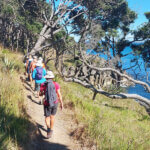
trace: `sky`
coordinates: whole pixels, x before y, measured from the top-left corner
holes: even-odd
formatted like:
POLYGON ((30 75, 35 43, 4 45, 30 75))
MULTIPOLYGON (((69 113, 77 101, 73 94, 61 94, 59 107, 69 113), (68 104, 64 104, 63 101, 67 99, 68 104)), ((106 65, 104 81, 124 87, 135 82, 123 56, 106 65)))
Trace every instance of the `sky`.
POLYGON ((135 11, 138 15, 138 17, 135 21, 135 23, 130 26, 132 27, 130 28, 135 29, 143 23, 148 21, 147 20, 145 16, 144 17, 144 13, 150 11, 150 0, 127 0, 129 5, 129 7, 130 9, 135 11))

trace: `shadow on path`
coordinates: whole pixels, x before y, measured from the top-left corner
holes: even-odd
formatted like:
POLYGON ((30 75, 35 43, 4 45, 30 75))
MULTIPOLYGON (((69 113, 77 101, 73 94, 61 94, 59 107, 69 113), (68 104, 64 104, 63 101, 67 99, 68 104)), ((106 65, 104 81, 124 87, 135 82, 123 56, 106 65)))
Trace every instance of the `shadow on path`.
POLYGON ((30 86, 26 84, 23 85, 25 89, 32 93, 34 96, 34 92, 30 86))
POLYGON ((49 142, 51 141, 45 141, 48 140, 41 132, 40 129, 41 129, 46 132, 46 128, 45 130, 44 127, 41 125, 37 123, 37 124, 39 135, 38 137, 39 141, 38 145, 39 143, 39 149, 36 150, 69 150, 71 149, 67 148, 67 146, 61 144, 55 143, 49 142))
POLYGON ((39 125, 41 124, 36 123, 38 128, 46 132, 48 131, 43 127, 45 126, 39 125))
MULTIPOLYGON (((6 149, 8 148, 4 147, 5 145, 7 146, 5 142, 9 139, 13 141, 17 141, 17 145, 21 147, 22 147, 23 150, 69 150, 67 147, 67 146, 55 143, 52 143, 43 138, 40 134, 40 133, 37 132, 39 128, 44 129, 41 125, 37 125, 28 119, 26 119, 30 117, 22 117, 24 116, 19 117, 9 113, 7 113, 7 108, 4 106, 0 106, 0 110, 1 114, 0 119, 1 123, 0 130, 0 149, 6 149)), ((26 113, 25 111, 24 113, 26 113)))
POLYGON ((42 148, 37 150, 71 150, 67 148, 67 146, 55 143, 49 143, 45 141, 44 141, 40 143, 43 143, 44 146, 41 145, 40 147, 42 148))
POLYGON ((28 100, 29 99, 36 104, 40 105, 40 103, 34 100, 33 100, 31 95, 27 95, 28 100))

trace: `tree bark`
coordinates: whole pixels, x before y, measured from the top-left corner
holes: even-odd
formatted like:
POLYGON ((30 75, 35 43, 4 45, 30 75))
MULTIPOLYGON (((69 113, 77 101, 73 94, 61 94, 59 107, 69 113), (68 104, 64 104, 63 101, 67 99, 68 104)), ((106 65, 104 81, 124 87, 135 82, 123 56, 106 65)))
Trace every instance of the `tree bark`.
POLYGON ((50 31, 50 29, 48 33, 47 30, 48 26, 46 25, 45 24, 41 31, 37 41, 34 47, 31 51, 31 53, 34 53, 39 50, 46 40, 46 37, 49 35, 50 31))

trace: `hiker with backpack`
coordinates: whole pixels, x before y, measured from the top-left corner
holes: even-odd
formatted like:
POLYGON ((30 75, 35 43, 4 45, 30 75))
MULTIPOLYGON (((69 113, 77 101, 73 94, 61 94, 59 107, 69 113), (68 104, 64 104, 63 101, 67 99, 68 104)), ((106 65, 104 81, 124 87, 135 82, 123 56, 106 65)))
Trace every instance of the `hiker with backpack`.
POLYGON ((31 83, 32 82, 32 78, 31 69, 30 71, 31 64, 33 60, 31 55, 29 55, 29 58, 26 63, 26 71, 28 74, 28 79, 31 83))
MULTIPOLYGON (((34 70, 36 67, 37 60, 37 56, 33 56, 33 61, 31 62, 30 69, 31 74, 32 74, 34 70)), ((33 82, 33 78, 31 81, 31 86, 33 89, 33 84, 32 80, 33 82)), ((31 79, 32 77, 33 76, 31 75, 31 79)))
MULTIPOLYGON (((36 67, 33 71, 33 72, 32 76, 35 81, 35 89, 37 96, 38 99, 40 97, 39 93, 40 95, 40 88, 41 84, 45 82, 47 80, 43 77, 46 75, 46 71, 43 67, 42 69, 42 63, 43 62, 39 61, 36 63, 36 67)), ((41 103, 41 100, 38 102, 41 103)))
POLYGON ((43 91, 44 89, 44 94, 45 96, 43 104, 44 106, 44 111, 45 121, 47 128, 47 138, 51 138, 53 133, 54 121, 54 116, 56 115, 58 104, 58 102, 60 102, 60 106, 62 110, 63 108, 63 104, 62 97, 60 92, 60 88, 59 84, 53 81, 54 77, 54 75, 52 71, 47 71, 47 73, 45 77, 47 81, 46 82, 44 85, 45 85, 43 91))

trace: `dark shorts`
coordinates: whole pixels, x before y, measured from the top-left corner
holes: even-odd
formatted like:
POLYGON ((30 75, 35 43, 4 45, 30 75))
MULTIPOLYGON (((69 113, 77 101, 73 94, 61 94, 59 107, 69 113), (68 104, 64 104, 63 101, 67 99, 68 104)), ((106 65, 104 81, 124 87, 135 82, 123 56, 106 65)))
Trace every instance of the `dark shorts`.
POLYGON ((53 107, 45 106, 44 107, 44 116, 48 117, 52 115, 56 115, 58 104, 59 103, 55 104, 53 107))
POLYGON ((39 92, 40 90, 40 88, 41 84, 39 83, 35 83, 35 91, 39 92))

